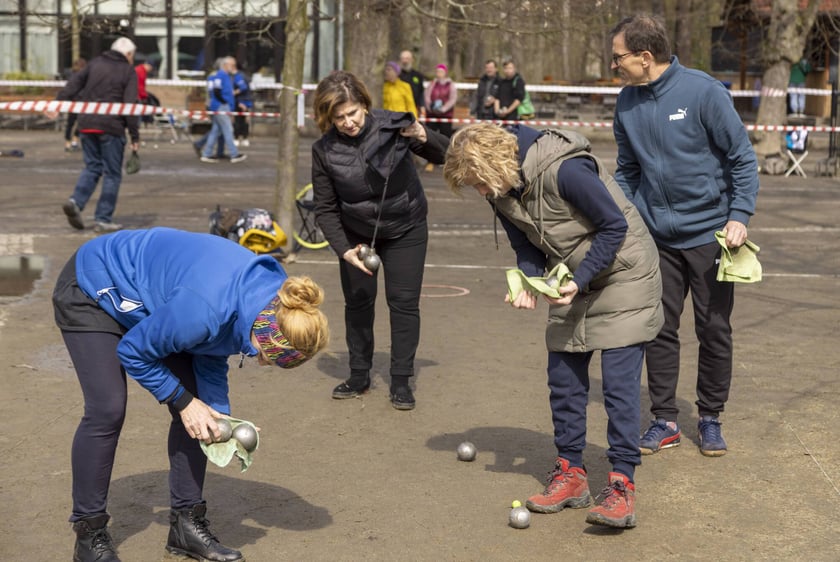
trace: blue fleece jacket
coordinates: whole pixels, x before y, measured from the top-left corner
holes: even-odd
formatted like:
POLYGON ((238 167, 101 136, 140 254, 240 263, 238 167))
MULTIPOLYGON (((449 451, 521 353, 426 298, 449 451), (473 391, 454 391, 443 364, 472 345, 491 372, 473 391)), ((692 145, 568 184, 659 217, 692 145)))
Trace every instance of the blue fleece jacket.
POLYGON ((233 111, 236 107, 233 82, 232 78, 224 69, 220 69, 208 77, 207 81, 208 95, 208 109, 211 111, 217 111, 223 105, 227 105, 229 110, 233 111))
POLYGON ((241 353, 252 357, 258 353, 250 339, 252 325, 258 314, 268 305, 287 278, 286 273, 273 257, 256 255, 234 242, 218 236, 185 232, 166 228, 123 231, 97 238, 83 245, 77 252, 76 265, 78 287, 127 330, 117 348, 119 358, 127 373, 161 401, 178 398, 184 391, 178 380, 163 363, 163 359, 172 354, 183 352, 192 354, 199 398, 221 413, 230 414, 228 394, 228 356, 241 353))
POLYGON ((731 96, 721 82, 702 72, 683 67, 674 55, 666 71, 656 80, 647 85, 624 87, 618 97, 614 122, 614 132, 618 148, 616 180, 637 208, 657 243, 673 248, 685 249, 715 242, 714 234, 732 220, 747 224, 754 213, 759 184, 757 159, 743 124, 734 108, 731 96))
POLYGON ((238 104, 243 104, 249 109, 253 108, 253 102, 251 90, 248 82, 245 76, 242 73, 238 72, 233 76, 232 81, 234 92, 239 91, 239 93, 235 95, 236 105, 236 111, 239 111, 238 104))

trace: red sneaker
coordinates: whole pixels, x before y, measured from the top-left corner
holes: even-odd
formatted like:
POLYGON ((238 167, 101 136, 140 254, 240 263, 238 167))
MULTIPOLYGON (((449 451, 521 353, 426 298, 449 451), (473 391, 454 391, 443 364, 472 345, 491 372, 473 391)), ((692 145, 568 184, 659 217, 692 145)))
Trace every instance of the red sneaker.
POLYGON ((603 491, 600 497, 600 502, 587 513, 586 523, 619 528, 631 528, 636 526, 635 501, 635 487, 624 474, 609 472, 609 479, 610 483, 603 491))
POLYGON ((549 473, 548 483, 544 491, 529 498, 526 503, 526 507, 532 512, 545 513, 556 513, 566 507, 575 508, 581 508, 589 506, 591 502, 586 473, 581 467, 569 467, 569 461, 558 456, 553 472, 549 473))

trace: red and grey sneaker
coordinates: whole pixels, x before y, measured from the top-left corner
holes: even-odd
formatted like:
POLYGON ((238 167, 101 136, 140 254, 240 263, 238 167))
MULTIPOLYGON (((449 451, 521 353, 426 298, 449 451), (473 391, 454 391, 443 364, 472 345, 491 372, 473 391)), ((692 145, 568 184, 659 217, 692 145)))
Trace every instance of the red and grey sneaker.
POLYGON ((549 473, 547 486, 543 492, 529 498, 526 503, 526 507, 532 512, 545 513, 556 513, 567 507, 574 508, 588 507, 592 503, 585 470, 579 467, 570 467, 568 460, 558 456, 554 470, 549 473))
POLYGON ((668 422, 663 419, 659 418, 652 421, 650 427, 640 438, 639 448, 642 455, 648 455, 653 454, 663 449, 675 447, 680 444, 681 433, 675 422, 668 422))
POLYGON ((604 489, 599 497, 599 501, 596 506, 589 510, 586 520, 587 523, 618 528, 631 528, 636 526, 637 521, 635 511, 635 487, 624 474, 609 472, 609 485, 604 489))

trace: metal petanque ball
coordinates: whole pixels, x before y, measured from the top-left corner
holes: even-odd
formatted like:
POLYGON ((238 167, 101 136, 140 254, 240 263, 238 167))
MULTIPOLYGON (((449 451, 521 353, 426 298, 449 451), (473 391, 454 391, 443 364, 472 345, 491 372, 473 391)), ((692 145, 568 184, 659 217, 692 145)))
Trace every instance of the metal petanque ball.
POLYGON ((514 528, 519 529, 524 529, 529 527, 530 523, 530 511, 525 507, 519 506, 511 509, 509 516, 509 525, 514 528))
POLYGON ((232 436, 249 452, 253 452, 256 448, 258 441, 257 433, 254 427, 247 423, 241 423, 232 430, 232 436))
POLYGON ((545 281, 548 286, 552 288, 557 288, 559 285, 559 280, 556 276, 552 275, 545 281))
POLYGON ((372 251, 363 259, 364 266, 370 271, 375 273, 379 268, 381 264, 381 261, 378 255, 372 251))
POLYGON ((366 244, 362 244, 359 248, 357 252, 359 259, 364 260, 369 254, 371 250, 371 248, 366 244))
POLYGON ((220 432, 220 437, 217 439, 214 438, 214 442, 220 443, 226 442, 231 438, 232 434, 232 427, 230 423, 227 419, 219 418, 215 420, 217 424, 218 428, 220 432))
POLYGON ((457 455, 458 459, 462 461, 469 462, 473 461, 476 457, 477 451, 475 445, 472 443, 467 441, 460 444, 457 448, 457 455))

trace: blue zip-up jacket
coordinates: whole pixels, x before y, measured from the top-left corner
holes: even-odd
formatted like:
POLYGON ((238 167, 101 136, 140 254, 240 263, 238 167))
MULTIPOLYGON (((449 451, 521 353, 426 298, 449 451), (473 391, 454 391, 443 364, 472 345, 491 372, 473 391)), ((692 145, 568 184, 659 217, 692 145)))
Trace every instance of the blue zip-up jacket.
POLYGON ((249 109, 253 108, 253 102, 251 90, 248 82, 245 76, 241 72, 237 72, 232 78, 233 90, 239 90, 239 94, 235 94, 236 105, 234 110, 239 111, 238 104, 243 104, 249 109))
POLYGON ((155 228, 150 230, 128 230, 97 238, 85 244, 78 250, 76 260, 77 283, 85 294, 97 301, 101 308, 127 329, 117 348, 119 359, 128 374, 161 401, 177 399, 183 392, 178 380, 163 363, 163 359, 172 354, 184 352, 192 355, 199 399, 224 414, 230 414, 228 394, 228 356, 241 353, 252 357, 258 353, 250 339, 252 325, 258 314, 268 305, 287 278, 286 273, 273 257, 256 255, 232 241, 213 235, 192 233, 166 228, 155 228))
POLYGON ((208 77, 207 81, 208 95, 208 109, 211 111, 217 111, 223 105, 228 105, 228 110, 233 111, 236 107, 233 83, 231 76, 224 69, 219 69, 208 77))
POLYGON ((618 96, 614 122, 614 133, 618 148, 616 180, 630 200, 634 202, 656 242, 670 248, 685 249, 715 242, 714 232, 722 229, 730 219, 747 225, 754 212, 759 184, 757 159, 744 126, 734 107, 731 96, 720 81, 700 71, 684 68, 673 55, 670 65, 658 79, 646 85, 624 87, 618 96))

